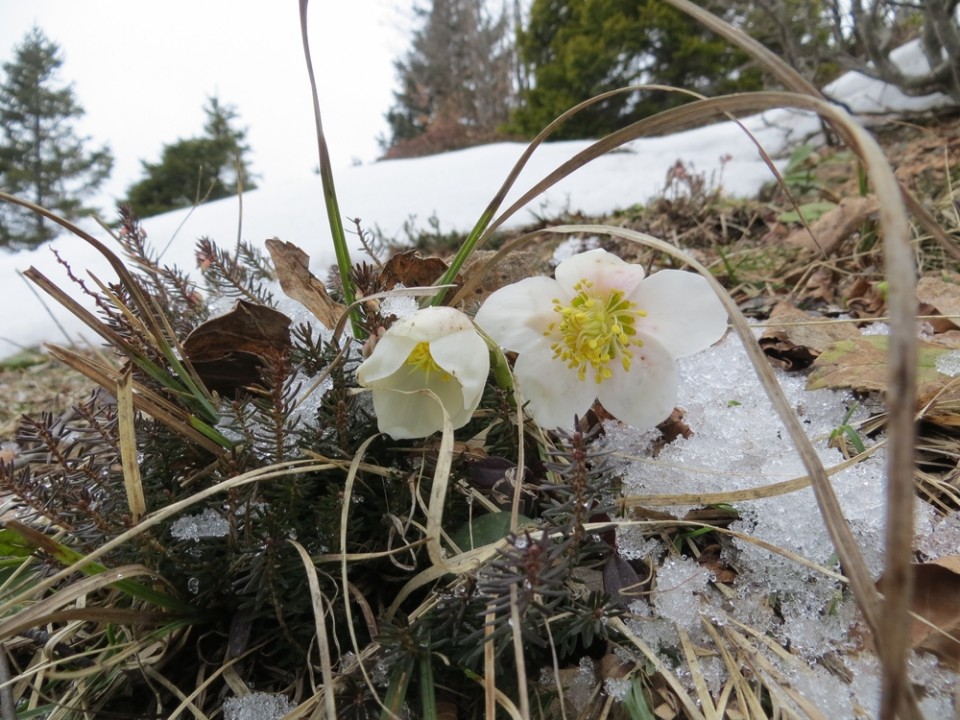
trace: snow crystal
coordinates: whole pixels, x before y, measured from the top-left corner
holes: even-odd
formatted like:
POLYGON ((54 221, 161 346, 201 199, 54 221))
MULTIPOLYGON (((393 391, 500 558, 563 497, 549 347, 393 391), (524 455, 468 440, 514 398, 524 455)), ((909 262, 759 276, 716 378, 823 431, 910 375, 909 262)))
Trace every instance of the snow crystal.
POLYGON ((206 508, 201 514, 197 515, 178 518, 171 526, 170 531, 171 535, 177 539, 198 541, 203 538, 216 537, 223 537, 229 532, 229 525, 226 519, 212 508, 206 508))
MULTIPOLYGON (((398 293, 384 298, 380 302, 380 311, 382 316, 387 317, 392 315, 399 319, 410 316, 420 309, 419 301, 415 297, 398 293)), ((397 284, 393 290, 400 290, 404 289, 403 284, 397 284)))
POLYGON ((929 531, 923 534, 921 539, 918 543, 917 549, 929 560, 934 560, 947 556, 960 555, 960 514, 954 512, 934 523, 929 531))
POLYGON ((666 618, 689 630, 699 627, 699 614, 701 606, 701 594, 706 588, 708 583, 714 579, 713 574, 690 558, 682 557, 673 557, 666 560, 657 571, 657 590, 654 596, 655 605, 658 613, 662 618, 666 618))
POLYGON ((241 697, 227 699, 223 706, 223 714, 224 720, 277 720, 296 708, 285 696, 258 692, 241 697))
POLYGON ((951 377, 955 377, 960 374, 960 351, 955 350, 938 356, 935 361, 935 366, 938 372, 951 377))

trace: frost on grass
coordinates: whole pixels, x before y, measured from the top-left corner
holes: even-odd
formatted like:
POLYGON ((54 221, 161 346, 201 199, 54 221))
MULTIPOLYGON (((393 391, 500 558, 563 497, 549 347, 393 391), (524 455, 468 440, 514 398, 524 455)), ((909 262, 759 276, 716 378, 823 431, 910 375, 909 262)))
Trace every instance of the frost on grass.
POLYGON ((226 536, 229 530, 229 525, 226 519, 212 508, 206 508, 203 512, 197 515, 181 517, 172 523, 170 530, 171 535, 177 539, 198 541, 205 538, 226 536))
POLYGON ((277 720, 294 709, 294 705, 284 696, 259 692, 240 697, 227 699, 223 706, 223 714, 224 720, 277 720))
MULTIPOLYGON (((678 556, 636 526, 617 531, 621 555, 654 563, 657 587, 650 606, 644 601, 633 602, 631 629, 655 650, 675 657, 678 646, 677 625, 689 632, 695 643, 712 644, 700 624, 702 617, 720 626, 734 620, 780 642, 808 671, 801 674, 784 667, 794 687, 834 718, 854 717, 855 707, 870 705, 873 691, 865 661, 855 661, 847 654, 855 647, 849 630, 859 619, 850 593, 830 575, 740 538, 723 539, 722 559, 738 574, 729 587, 737 595, 726 599, 709 586, 710 574, 693 559, 678 556), (850 685, 814 667, 817 659, 839 653, 859 680, 850 685)), ((771 485, 807 475, 793 445, 760 384, 738 338, 732 334, 710 350, 678 361, 681 379, 678 402, 693 435, 667 444, 653 457, 659 431, 640 433, 610 422, 605 429, 612 449, 621 456, 625 496, 692 493, 719 493, 771 485)), ((885 455, 881 446, 867 459, 844 468, 842 452, 830 446, 831 434, 844 423, 854 425, 868 414, 849 393, 829 390, 805 391, 806 375, 778 372, 779 382, 831 476, 831 482, 874 578, 882 571, 885 455)), ((729 529, 770 544, 828 570, 840 570, 811 488, 734 504, 740 517, 729 529)), ((960 524, 955 518, 940 521, 937 533, 929 533, 934 513, 922 502, 917 507, 918 549, 930 558, 957 552, 960 524)), ((931 707, 942 700, 934 682, 927 700, 931 707)), ((681 519, 691 507, 664 508, 681 519)), ((689 669, 677 668, 678 677, 689 676, 689 669)), ((923 659, 914 660, 915 678, 923 659)), ((863 436, 868 449, 875 442, 863 436)))

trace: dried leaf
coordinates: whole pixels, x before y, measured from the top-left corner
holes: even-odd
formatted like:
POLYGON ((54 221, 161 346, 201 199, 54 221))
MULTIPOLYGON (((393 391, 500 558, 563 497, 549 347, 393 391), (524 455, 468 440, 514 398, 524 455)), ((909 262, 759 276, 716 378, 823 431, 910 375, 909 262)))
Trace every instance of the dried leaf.
POLYGON ((876 282, 871 282, 862 277, 858 277, 845 289, 843 296, 846 306, 854 317, 877 317, 884 314, 886 309, 886 294, 884 285, 876 282))
POLYGON ((809 231, 805 228, 799 229, 790 234, 786 240, 789 244, 829 256, 837 250, 844 240, 851 236, 872 215, 877 212, 879 206, 876 197, 846 197, 836 207, 819 217, 810 227, 809 231))
POLYGON ((380 273, 381 282, 386 289, 392 289, 399 284, 405 287, 424 287, 431 286, 448 270, 448 265, 441 258, 435 257, 421 258, 416 250, 411 250, 394 255, 385 263, 380 273))
MULTIPOLYGON (((885 392, 887 387, 887 336, 867 336, 838 342, 825 349, 815 362, 807 382, 807 390, 830 388, 836 389, 848 388, 857 392, 885 392)), ((935 424, 953 427, 960 426, 960 384, 954 378, 937 370, 937 360, 948 353, 958 352, 954 348, 922 341, 918 348, 917 397, 916 408, 925 408, 924 419, 935 424)))
MULTIPOLYGON (((949 273, 943 273, 940 277, 932 276, 926 276, 919 279, 917 287, 917 297, 921 304, 920 314, 927 315, 938 315, 951 316, 955 318, 960 317, 960 275, 949 273)), ((944 318, 928 320, 936 333, 946 332, 960 327, 960 320, 944 318)))
POLYGON ((611 602, 625 607, 637 597, 643 590, 641 579, 628 561, 615 552, 609 556, 602 568, 603 590, 611 596, 611 602))
MULTIPOLYGON (((825 349, 815 361, 807 383, 807 390, 826 388, 838 389, 846 388, 859 392, 885 392, 887 387, 887 354, 888 338, 884 336, 866 336, 836 342, 825 349)), ((929 343, 920 342, 919 347, 918 378, 918 397, 930 397, 952 379, 942 374, 936 368, 936 358, 952 350, 929 343)))
POLYGON ((224 315, 212 319, 195 328, 183 343, 184 351, 195 369, 208 388, 230 396, 236 391, 259 381, 264 358, 270 355, 288 352, 292 346, 289 333, 290 318, 270 307, 239 300, 233 309, 224 315))
POLYGON ((312 313, 329 329, 333 329, 345 311, 345 307, 331 299, 324 285, 309 269, 309 255, 292 243, 273 238, 266 240, 266 246, 271 255, 281 287, 287 296, 299 302, 312 313))
POLYGON ((825 348, 838 341, 860 336, 860 331, 854 324, 830 322, 820 317, 810 315, 785 302, 781 302, 776 306, 771 314, 768 328, 758 342, 770 360, 785 370, 800 370, 809 367, 825 348))
MULTIPOLYGON (((955 667, 960 660, 960 556, 947 556, 933 561, 914 565, 914 575, 915 579, 911 607, 912 612, 929 621, 913 620, 910 632, 910 647, 932 652, 942 659, 948 661, 955 667)), ((877 582, 878 589, 883 590, 884 578, 877 582)))

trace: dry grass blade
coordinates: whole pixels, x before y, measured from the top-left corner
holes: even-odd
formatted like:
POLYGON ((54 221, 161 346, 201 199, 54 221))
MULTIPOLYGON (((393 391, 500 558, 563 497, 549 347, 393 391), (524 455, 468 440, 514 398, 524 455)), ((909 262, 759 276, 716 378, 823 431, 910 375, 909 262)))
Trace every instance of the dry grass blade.
MULTIPOLYGON (((32 588, 19 598, 17 605, 26 605, 0 622, 0 638, 5 639, 13 637, 32 627, 41 626, 46 623, 48 618, 59 612, 66 606, 76 602, 87 595, 105 588, 119 580, 142 576, 154 576, 153 572, 142 566, 130 565, 107 570, 92 576, 75 580, 52 595, 36 601, 32 598, 39 592, 37 587, 32 588)), ((94 609, 89 612, 94 616, 103 609, 94 609)), ((124 614, 125 619, 131 619, 124 614)))
POLYGON ((316 569, 308 553, 299 543, 291 539, 290 543, 296 550, 304 564, 313 605, 313 609, 317 631, 317 642, 321 665, 321 675, 323 680, 324 698, 324 703, 328 720, 336 720, 335 686, 333 678, 332 665, 329 648, 329 641, 326 630, 325 614, 323 598, 320 588, 316 569))
MULTIPOLYGON (((657 494, 621 497, 618 501, 618 506, 623 509, 644 506, 667 506, 729 504, 793 493, 809 486, 811 482, 809 475, 762 486, 747 489, 713 493, 657 494)), ((829 477, 861 462, 875 453, 886 441, 882 440, 862 452, 824 470, 829 477)), ((708 469, 684 468, 692 472, 709 473, 708 469)), ((635 462, 644 460, 621 453, 617 456, 626 457, 635 462)), ((658 461, 650 460, 649 464, 653 466, 659 465, 658 461)))
POLYGON ((705 716, 700 711, 697 706, 697 701, 690 697, 683 685, 663 662, 659 655, 655 652, 619 618, 612 618, 610 622, 611 626, 625 637, 644 655, 670 687, 682 705, 687 715, 688 720, 706 720, 705 716))
MULTIPOLYGON (((75 225, 44 208, 6 193, 0 192, 0 200, 23 207, 59 225, 92 246, 107 260, 130 295, 132 303, 146 327, 148 335, 156 348, 173 367, 184 384, 210 415, 214 417, 210 394, 191 366, 179 360, 185 356, 164 312, 155 299, 147 293, 115 253, 98 240, 75 225)), ((75 302, 69 301, 69 308, 73 313, 75 307, 79 307, 75 302)), ((60 301, 65 297, 62 292, 53 296, 60 301)), ((133 351, 131 358, 141 358, 142 354, 133 351)), ((125 349, 130 346, 124 343, 119 346, 125 349)), ((25 275, 31 277, 32 268, 25 275)))
POLYGON ((744 32, 688 0, 665 0, 671 5, 692 17, 709 29, 741 48, 773 74, 785 87, 795 92, 806 94, 819 98, 823 97, 818 88, 761 43, 751 37, 744 32))
POLYGON ((706 720, 721 720, 714 704, 709 690, 706 684, 701 666, 695 649, 686 630, 678 625, 677 629, 683 653, 687 663, 700 705, 703 709, 706 720))
POLYGON ((128 365, 120 374, 116 392, 120 447, 125 489, 132 522, 137 523, 146 512, 146 503, 141 478, 138 454, 134 412, 132 368, 128 365))
MULTIPOLYGON (((181 408, 175 405, 162 396, 134 381, 132 388, 132 401, 135 408, 147 414, 181 435, 187 440, 203 448, 214 455, 221 455, 225 450, 224 444, 213 440, 194 426, 191 416, 181 408)), ((70 350, 56 346, 48 346, 47 350, 51 356, 90 379, 99 386, 113 392, 120 381, 120 373, 116 368, 70 350)))
MULTIPOLYGON (((339 530, 340 555, 341 553, 340 569, 341 583, 345 590, 349 585, 349 580, 347 560, 347 533, 352 494, 360 464, 369 446, 379 436, 373 435, 365 440, 357 450, 352 461, 344 483, 342 507, 339 530)), ((357 639, 354 621, 348 592, 344 591, 344 609, 347 620, 348 631, 354 651, 358 659, 359 666, 365 682, 372 696, 385 713, 389 711, 377 692, 374 684, 365 666, 360 660, 362 653, 357 639)), ((371 643, 368 649, 376 644, 371 643)))

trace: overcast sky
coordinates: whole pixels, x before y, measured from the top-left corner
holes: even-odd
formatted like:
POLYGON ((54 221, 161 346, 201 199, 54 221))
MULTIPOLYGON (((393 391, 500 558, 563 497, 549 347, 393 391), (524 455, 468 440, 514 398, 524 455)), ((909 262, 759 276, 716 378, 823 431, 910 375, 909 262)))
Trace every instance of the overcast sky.
MULTIPOLYGON (((253 170, 267 183, 309 175, 318 164, 311 99, 300 37, 298 1, 167 0, 0 0, 0 61, 11 61, 15 48, 34 24, 60 45, 65 57, 60 79, 74 83, 76 96, 87 112, 79 127, 96 144, 109 143, 115 158, 114 171, 99 200, 105 211, 141 174, 140 160, 157 161, 163 144, 202 133, 204 100, 214 94, 240 112, 240 124, 247 127, 253 170)), ((375 160, 379 153, 376 138, 388 131, 383 117, 391 103, 395 80, 393 61, 407 50, 414 0, 312 0, 309 11, 311 49, 320 89, 324 126, 335 167, 375 160)))

